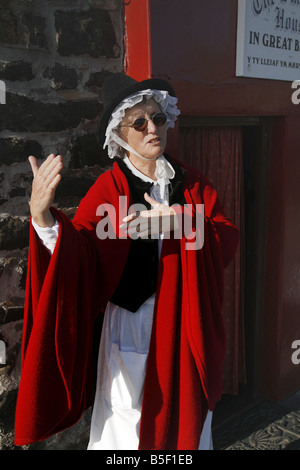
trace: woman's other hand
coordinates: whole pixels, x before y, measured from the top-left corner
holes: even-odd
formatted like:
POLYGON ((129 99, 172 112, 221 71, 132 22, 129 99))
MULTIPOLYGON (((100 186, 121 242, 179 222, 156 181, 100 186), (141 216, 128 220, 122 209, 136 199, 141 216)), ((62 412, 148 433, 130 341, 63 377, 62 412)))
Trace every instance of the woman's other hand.
POLYGON ((63 167, 62 158, 60 155, 56 156, 51 153, 39 168, 37 160, 34 156, 30 156, 28 159, 30 163, 33 174, 32 192, 30 202, 30 212, 35 223, 41 227, 51 227, 54 225, 55 221, 50 211, 50 208, 54 199, 56 189, 61 179, 61 175, 60 173, 63 167))

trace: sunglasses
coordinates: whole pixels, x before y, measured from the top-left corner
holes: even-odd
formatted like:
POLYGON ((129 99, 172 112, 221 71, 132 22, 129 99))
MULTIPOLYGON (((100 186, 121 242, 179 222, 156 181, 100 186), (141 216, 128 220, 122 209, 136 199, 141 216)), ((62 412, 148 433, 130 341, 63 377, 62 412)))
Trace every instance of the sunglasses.
POLYGON ((149 117, 148 119, 143 117, 139 118, 136 119, 132 124, 126 125, 121 125, 118 127, 132 127, 137 131, 141 132, 145 130, 147 127, 147 121, 152 120, 155 126, 159 127, 164 125, 166 123, 167 119, 167 115, 166 113, 158 112, 160 113, 155 113, 154 115, 149 117))

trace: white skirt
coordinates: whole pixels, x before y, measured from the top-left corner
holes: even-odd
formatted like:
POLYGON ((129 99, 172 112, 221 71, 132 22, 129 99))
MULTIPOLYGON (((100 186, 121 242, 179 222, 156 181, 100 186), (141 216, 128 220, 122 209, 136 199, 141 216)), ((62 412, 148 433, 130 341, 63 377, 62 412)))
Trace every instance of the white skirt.
MULTIPOLYGON (((144 385, 151 332, 155 297, 155 293, 134 314, 111 303, 107 304, 103 326, 99 351, 97 383, 95 399, 92 416, 90 435, 88 450, 138 450, 139 442, 139 432, 144 385)), ((199 445, 199 450, 213 450, 211 430, 212 412, 209 411, 203 429, 199 445)))

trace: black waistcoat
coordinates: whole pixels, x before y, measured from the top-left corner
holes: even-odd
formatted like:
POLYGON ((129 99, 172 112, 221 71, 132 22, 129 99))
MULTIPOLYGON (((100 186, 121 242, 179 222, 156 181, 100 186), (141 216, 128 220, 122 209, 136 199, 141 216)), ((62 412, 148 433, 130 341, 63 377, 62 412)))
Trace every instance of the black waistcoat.
MULTIPOLYGON (((158 258, 158 240, 149 238, 143 239, 132 240, 128 257, 121 279, 117 288, 110 300, 115 304, 132 312, 136 312, 141 305, 156 291, 159 259, 158 258)), ((150 193, 153 183, 143 181, 132 173, 124 162, 118 158, 116 160, 120 168, 126 176, 134 204, 143 204, 149 211, 152 207, 144 200, 144 192, 150 193)), ((175 171, 175 176, 171 181, 169 188, 169 205, 176 204, 185 204, 186 202, 183 194, 182 183, 186 171, 179 165, 171 160, 171 163, 175 171)))

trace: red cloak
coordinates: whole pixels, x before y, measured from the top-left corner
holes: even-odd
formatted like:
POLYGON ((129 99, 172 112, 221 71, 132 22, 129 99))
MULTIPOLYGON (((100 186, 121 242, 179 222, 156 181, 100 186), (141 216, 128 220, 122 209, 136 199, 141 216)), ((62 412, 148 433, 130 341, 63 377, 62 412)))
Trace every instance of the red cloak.
MULTIPOLYGON (((96 319, 101 314, 119 282, 127 259, 131 240, 118 238, 101 240, 96 236, 96 227, 100 219, 96 214, 98 205, 109 203, 116 207, 116 221, 122 220, 132 202, 127 179, 116 162, 112 169, 101 175, 83 199, 72 222, 62 212, 52 209, 60 227, 59 237, 51 257, 31 227, 25 304, 21 377, 15 417, 15 445, 23 445, 42 440, 75 424, 93 401, 92 373, 93 355, 93 331, 96 319), (127 206, 119 212, 119 196, 127 196, 127 206)), ((163 241, 159 269, 157 290, 141 417, 139 449, 164 450, 197 450, 203 425, 208 409, 213 410, 222 393, 221 369, 225 348, 225 339, 222 315, 223 287, 223 270, 234 256, 238 242, 238 230, 224 215, 215 190, 200 172, 179 163, 187 169, 183 185, 186 202, 191 205, 195 216, 196 204, 204 204, 204 244, 201 250, 186 250, 186 237, 163 241)))

